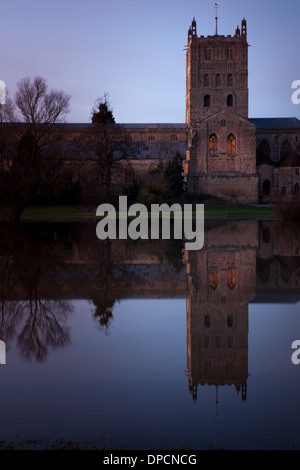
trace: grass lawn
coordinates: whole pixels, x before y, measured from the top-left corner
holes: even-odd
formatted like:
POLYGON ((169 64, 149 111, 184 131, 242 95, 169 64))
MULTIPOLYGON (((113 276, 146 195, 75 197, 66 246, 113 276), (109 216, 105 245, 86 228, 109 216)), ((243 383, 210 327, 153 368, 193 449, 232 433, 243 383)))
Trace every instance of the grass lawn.
MULTIPOLYGON (((65 222, 73 222, 96 221, 100 219, 96 217, 96 208, 94 209, 69 205, 71 206, 31 206, 25 209, 21 219, 22 222, 35 222, 45 223, 50 222, 54 223, 65 222)), ((274 208, 275 207, 238 205, 234 206, 221 206, 205 205, 205 220, 238 220, 261 219, 273 219, 278 217, 274 208)), ((8 214, 5 208, 1 207, 0 210, 0 221, 3 222, 8 221, 8 214)))

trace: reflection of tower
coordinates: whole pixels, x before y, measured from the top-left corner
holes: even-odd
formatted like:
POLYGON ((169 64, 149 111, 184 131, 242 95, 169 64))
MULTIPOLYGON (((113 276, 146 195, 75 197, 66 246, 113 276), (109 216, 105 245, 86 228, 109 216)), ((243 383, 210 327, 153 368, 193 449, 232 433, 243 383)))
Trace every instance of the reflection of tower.
POLYGON ((257 231, 257 223, 247 223, 241 222, 212 228, 206 227, 205 234, 205 246, 201 251, 186 253, 187 270, 189 277, 190 294, 187 300, 187 364, 189 376, 189 388, 193 398, 196 402, 198 385, 214 385, 218 393, 217 387, 224 385, 233 385, 238 393, 241 392, 242 401, 246 400, 247 392, 248 362, 248 303, 255 298, 257 231))

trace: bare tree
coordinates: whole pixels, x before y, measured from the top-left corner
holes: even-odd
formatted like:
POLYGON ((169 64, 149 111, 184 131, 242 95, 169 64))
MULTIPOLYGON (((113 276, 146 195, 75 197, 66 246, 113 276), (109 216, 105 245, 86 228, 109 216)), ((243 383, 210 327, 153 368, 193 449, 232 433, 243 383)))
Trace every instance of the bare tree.
POLYGON ((59 90, 49 90, 45 79, 41 77, 35 77, 33 80, 27 77, 20 80, 17 86, 17 91, 15 96, 15 100, 17 111, 17 118, 27 124, 31 134, 34 136, 35 144, 39 144, 41 140, 56 123, 64 121, 70 109, 70 96, 64 92, 59 90))
POLYGON ((40 76, 33 79, 25 78, 18 83, 14 104, 10 99, 0 108, 0 193, 2 201, 8 205, 11 216, 15 222, 19 222, 25 207, 29 204, 38 196, 48 190, 52 190, 55 182, 64 175, 64 162, 51 152, 51 144, 54 138, 49 131, 59 122, 63 122, 69 110, 70 96, 62 91, 49 90, 45 79, 40 76), (45 136, 49 136, 48 141, 45 136))

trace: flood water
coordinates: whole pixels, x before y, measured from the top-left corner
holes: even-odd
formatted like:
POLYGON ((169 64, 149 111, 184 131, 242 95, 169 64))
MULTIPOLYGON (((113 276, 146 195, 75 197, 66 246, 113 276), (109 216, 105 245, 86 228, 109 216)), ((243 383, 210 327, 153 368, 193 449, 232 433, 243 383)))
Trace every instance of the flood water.
POLYGON ((205 246, 199 251, 185 252, 181 241, 101 241, 97 239, 94 225, 23 225, 19 229, 3 224, 0 237, 1 273, 1 305, 0 338, 6 345, 5 364, 0 364, 1 398, 0 441, 11 441, 20 446, 43 446, 55 439, 79 441, 87 446, 130 449, 300 449, 299 411, 300 365, 292 362, 292 343, 300 338, 300 249, 299 228, 266 221, 226 222, 205 223, 205 246))

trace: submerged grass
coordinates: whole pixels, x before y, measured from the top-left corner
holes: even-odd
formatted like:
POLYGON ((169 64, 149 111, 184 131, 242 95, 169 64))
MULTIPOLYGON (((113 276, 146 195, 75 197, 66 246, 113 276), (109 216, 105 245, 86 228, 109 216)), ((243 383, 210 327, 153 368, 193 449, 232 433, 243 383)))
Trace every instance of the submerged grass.
MULTIPOLYGON (((88 221, 95 222, 99 220, 96 216, 96 208, 66 205, 67 206, 31 206, 25 209, 20 222, 28 223, 33 222, 45 223, 49 222, 53 223, 80 222, 86 222, 88 221)), ((273 206, 255 206, 243 205, 227 206, 205 205, 205 220, 233 220, 274 219, 278 218, 278 213, 273 206)), ((9 220, 9 215, 6 208, 0 206, 0 221, 5 222, 9 220)))

